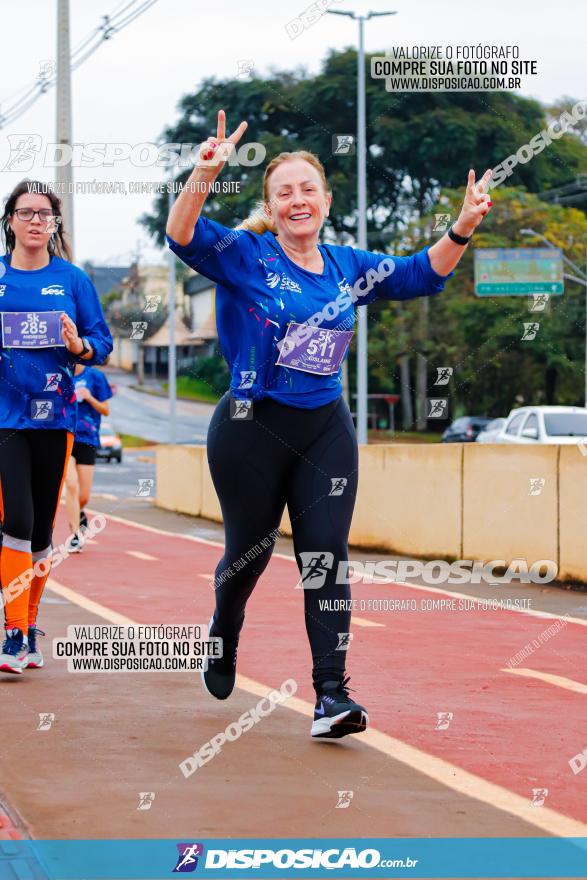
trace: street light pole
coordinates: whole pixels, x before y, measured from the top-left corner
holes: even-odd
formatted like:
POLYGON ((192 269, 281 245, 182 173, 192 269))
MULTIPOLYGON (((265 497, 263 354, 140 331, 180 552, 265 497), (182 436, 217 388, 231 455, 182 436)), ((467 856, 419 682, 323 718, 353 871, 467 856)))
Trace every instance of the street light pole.
MULTIPOLYGON (((358 218, 357 242, 360 249, 367 250, 367 230, 366 149, 366 108, 364 34, 364 22, 374 17, 393 15, 397 12, 369 12, 365 15, 360 15, 350 11, 328 10, 328 14, 345 15, 359 22, 357 65, 357 196, 358 218)), ((367 423, 368 365, 367 310, 367 305, 357 307, 357 439, 359 444, 367 444, 368 440, 367 423)))
POLYGON ((587 264, 584 272, 563 253, 562 249, 558 248, 542 234, 530 228, 524 228, 519 231, 524 235, 529 235, 540 239, 550 248, 560 251, 564 262, 571 266, 578 275, 578 277, 574 277, 568 274, 564 276, 585 286, 585 375, 584 404, 587 408, 587 264))
MULTIPOLYGON (((176 272, 175 255, 172 250, 168 248, 168 317, 169 337, 168 360, 168 385, 169 407, 169 444, 175 444, 176 440, 176 346, 175 332, 176 310, 176 272)), ((168 217, 171 212, 175 198, 173 190, 174 179, 173 172, 170 176, 168 199, 168 217)))
MULTIPOLYGON (((358 191, 357 195, 358 215, 358 248, 367 250, 367 233, 366 212, 367 208, 366 189, 366 117, 364 50, 364 17, 357 16, 359 27, 359 42, 357 60, 357 105, 358 109, 357 122, 357 171, 358 191)), ((368 373, 367 306, 357 308, 357 438, 359 444, 366 444, 368 440, 367 413, 368 373)))

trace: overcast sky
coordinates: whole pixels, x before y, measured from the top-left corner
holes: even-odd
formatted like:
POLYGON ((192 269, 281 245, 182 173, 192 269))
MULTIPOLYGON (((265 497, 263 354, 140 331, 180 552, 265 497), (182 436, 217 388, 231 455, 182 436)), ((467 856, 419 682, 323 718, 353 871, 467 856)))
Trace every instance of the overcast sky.
MULTIPOLYGON (((133 144, 156 140, 164 127, 177 121, 177 102, 185 92, 195 91, 204 76, 236 77, 240 60, 251 59, 258 73, 303 66, 316 73, 328 50, 356 44, 357 24, 346 17, 324 15, 292 41, 285 26, 311 5, 303 0, 159 0, 152 8, 98 49, 72 76, 74 143, 119 142, 133 144)), ((389 51, 393 45, 519 44, 521 58, 538 61, 538 75, 525 80, 521 93, 549 102, 564 94, 579 98, 587 98, 585 39, 587 20, 584 0, 566 0, 540 5, 533 0, 494 0, 490 4, 474 0, 397 0, 387 3, 382 0, 332 0, 332 10, 398 10, 394 17, 377 19, 366 24, 366 51, 389 51)), ((154 247, 136 219, 152 205, 152 195, 79 195, 75 197, 75 229, 76 261, 128 263, 139 244, 143 261, 162 262, 163 251, 154 247)), ((30 0, 3 4, 1 47, 4 74, 0 84, 0 115, 12 105, 11 96, 36 79, 42 62, 55 59, 57 0, 30 0)), ((4 170, 10 153, 8 135, 38 135, 47 143, 55 140, 55 89, 51 89, 17 120, 0 129, 0 194, 4 198, 24 175, 52 181, 54 170, 36 166, 27 172, 4 170)), ((123 8, 128 0, 70 0, 72 50, 101 23, 101 16, 123 8)), ((160 180, 161 172, 154 168, 137 168, 126 162, 111 169, 74 169, 74 180, 160 180)))

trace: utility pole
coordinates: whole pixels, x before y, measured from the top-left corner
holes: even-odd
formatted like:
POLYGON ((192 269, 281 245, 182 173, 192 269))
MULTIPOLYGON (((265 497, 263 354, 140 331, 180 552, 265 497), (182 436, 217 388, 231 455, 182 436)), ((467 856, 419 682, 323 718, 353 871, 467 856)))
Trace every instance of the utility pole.
POLYGON ((73 183, 73 176, 70 152, 72 141, 71 110, 70 30, 69 21, 69 0, 57 0, 57 55, 56 112, 56 143, 65 145, 68 156, 67 163, 56 168, 56 193, 62 204, 63 225, 73 255, 74 249, 73 183))
MULTIPOLYGON (((363 250, 367 250, 367 220, 366 215, 367 205, 366 182, 366 117, 364 39, 364 18, 357 16, 359 24, 359 49, 357 59, 358 116, 357 123, 358 134, 357 145, 358 201, 358 247, 363 250)), ((366 444, 368 440, 367 415, 368 373, 367 306, 357 308, 357 439, 359 444, 366 444)))
MULTIPOLYGON (((169 424, 169 443, 173 445, 176 441, 176 349, 175 331, 176 311, 176 272, 175 255, 172 250, 168 249, 169 284, 168 291, 168 316, 169 338, 168 363, 169 424)), ((170 185, 168 196, 168 216, 171 211, 175 198, 173 190, 174 178, 172 173, 169 181, 170 185)))
POLYGON ((428 360, 425 351, 426 342, 428 337, 429 313, 429 301, 426 296, 420 299, 419 308, 418 331, 418 340, 419 350, 416 356, 416 427, 418 431, 425 431, 427 426, 427 413, 426 409, 427 387, 427 376, 428 360))

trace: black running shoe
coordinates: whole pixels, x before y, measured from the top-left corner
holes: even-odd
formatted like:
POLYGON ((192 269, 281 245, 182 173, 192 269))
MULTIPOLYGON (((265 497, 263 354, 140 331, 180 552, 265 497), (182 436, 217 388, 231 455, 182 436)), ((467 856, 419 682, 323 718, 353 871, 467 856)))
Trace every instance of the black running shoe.
POLYGON ((80 531, 79 531, 72 534, 68 540, 66 545, 69 553, 78 553, 82 552, 83 548, 83 539, 80 531))
POLYGON ((339 738, 348 734, 359 733, 365 730, 369 722, 367 710, 349 697, 349 690, 346 685, 351 678, 347 676, 343 681, 327 681, 320 685, 315 708, 314 719, 311 730, 312 737, 319 738, 339 738))
MULTIPOLYGON (((230 640, 223 637, 223 656, 219 658, 207 658, 201 671, 201 677, 205 688, 209 694, 220 700, 227 699, 233 691, 236 677, 236 667, 238 640, 230 640)), ((213 615, 209 624, 209 637, 221 637, 215 627, 213 615)))
POLYGON ((87 516, 84 510, 80 510, 80 518, 79 523, 80 531, 83 535, 86 530, 87 530, 88 526, 88 521, 87 516))

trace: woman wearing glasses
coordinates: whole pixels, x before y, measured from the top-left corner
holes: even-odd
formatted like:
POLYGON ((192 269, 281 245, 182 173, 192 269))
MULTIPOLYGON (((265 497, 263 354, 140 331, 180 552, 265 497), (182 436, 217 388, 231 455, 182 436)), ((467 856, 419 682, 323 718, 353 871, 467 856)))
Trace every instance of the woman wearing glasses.
POLYGON ((24 180, 10 193, 0 223, 7 253, 0 258, 0 514, 3 536, 0 567, 6 634, 0 657, 0 671, 21 674, 26 667, 41 667, 44 661, 37 645, 36 617, 41 595, 50 570, 53 527, 74 435, 76 412, 73 370, 76 363, 102 363, 112 349, 112 339, 106 324, 96 290, 86 274, 71 263, 62 223, 60 200, 46 184, 24 180))

